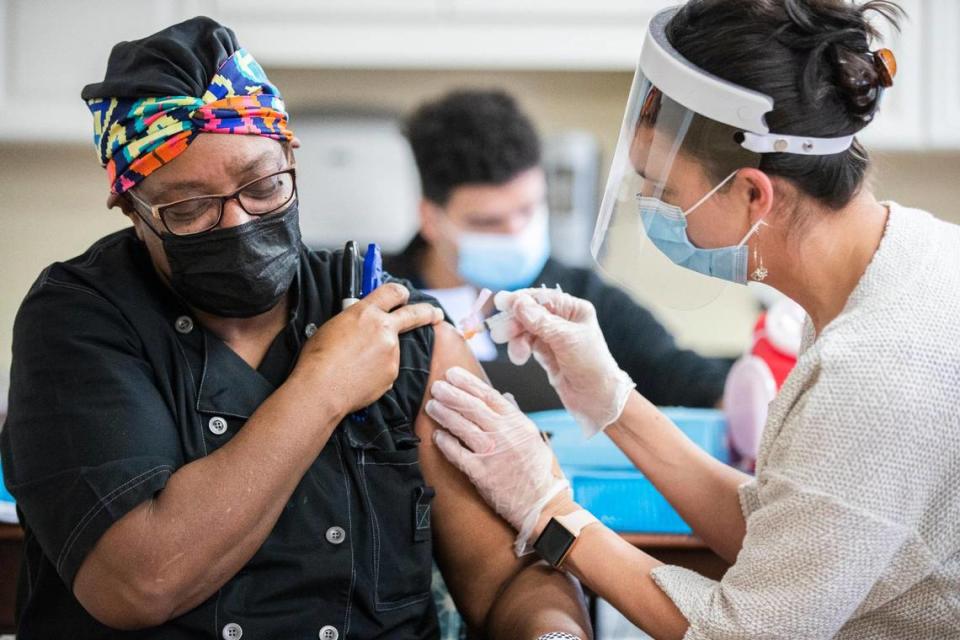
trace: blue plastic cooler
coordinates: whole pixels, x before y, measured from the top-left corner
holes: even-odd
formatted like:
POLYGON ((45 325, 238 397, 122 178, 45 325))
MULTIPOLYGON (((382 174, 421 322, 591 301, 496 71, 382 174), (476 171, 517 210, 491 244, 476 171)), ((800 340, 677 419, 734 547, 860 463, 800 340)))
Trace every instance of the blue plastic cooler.
MULTIPOLYGON (((651 483, 607 437, 601 435, 589 440, 584 439, 579 427, 567 411, 560 410, 534 413, 529 415, 540 429, 551 434, 551 443, 560 464, 571 483, 575 500, 613 530, 625 533, 691 534, 690 528, 651 483)), ((707 409, 665 408, 664 413, 695 443, 714 457, 724 462, 729 462, 726 420, 720 411, 707 409)))

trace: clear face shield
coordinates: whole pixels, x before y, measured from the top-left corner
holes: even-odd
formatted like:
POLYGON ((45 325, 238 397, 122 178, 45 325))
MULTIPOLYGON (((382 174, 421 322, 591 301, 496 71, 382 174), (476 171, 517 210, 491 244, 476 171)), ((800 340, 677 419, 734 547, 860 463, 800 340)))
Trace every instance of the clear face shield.
POLYGON ((749 240, 759 231, 763 221, 750 222, 738 172, 746 168, 759 168, 763 152, 781 152, 815 154, 843 152, 854 138, 824 139, 770 134, 763 116, 774 107, 772 98, 730 83, 693 66, 671 47, 664 30, 676 8, 659 13, 651 22, 636 71, 591 245, 591 253, 603 271, 644 299, 677 309, 695 309, 714 301, 730 283, 746 284, 749 261, 749 240))

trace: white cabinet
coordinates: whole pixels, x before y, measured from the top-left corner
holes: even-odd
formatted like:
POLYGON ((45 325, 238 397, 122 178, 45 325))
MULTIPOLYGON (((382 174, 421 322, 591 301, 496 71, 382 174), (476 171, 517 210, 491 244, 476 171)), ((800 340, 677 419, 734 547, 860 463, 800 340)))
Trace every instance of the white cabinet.
POLYGON ((909 17, 902 25, 902 31, 898 34, 884 21, 877 21, 882 33, 882 42, 875 45, 890 48, 896 55, 898 71, 893 86, 884 97, 877 119, 860 135, 868 148, 899 150, 960 149, 960 40, 956 37, 960 27, 960 3, 956 0, 898 0, 909 17))
POLYGON ((899 149, 915 149, 924 145, 927 133, 927 119, 923 116, 927 100, 924 94, 925 82, 925 64, 924 53, 926 44, 923 35, 924 22, 933 17, 928 3, 921 0, 899 0, 899 4, 907 13, 908 19, 902 22, 900 33, 893 29, 888 22, 875 16, 875 23, 881 32, 881 39, 870 46, 874 49, 885 47, 894 52, 899 67, 893 85, 881 99, 880 109, 874 120, 858 136, 868 148, 899 149))
POLYGON ((467 16, 500 16, 520 19, 524 16, 531 16, 539 20, 567 20, 572 19, 596 22, 612 19, 648 19, 650 15, 660 8, 677 4, 677 2, 668 2, 628 0, 603 0, 588 2, 581 0, 525 0, 521 3, 514 0, 449 0, 455 14, 467 16))
POLYGON ((332 20, 340 23, 346 20, 371 19, 419 18, 432 16, 440 11, 446 0, 285 0, 281 3, 265 3, 261 0, 214 0, 208 2, 214 12, 221 15, 254 17, 259 20, 290 22, 294 23, 315 20, 332 20))
POLYGON ((956 0, 931 0, 930 5, 933 19, 928 22, 927 37, 926 79, 928 107, 928 145, 934 148, 960 148, 960 40, 957 36, 960 31, 960 3, 956 0))
POLYGON ((295 0, 280 7, 250 0, 212 0, 214 15, 233 27, 248 47, 264 65, 304 67, 439 69, 632 70, 636 62, 646 23, 656 10, 672 3, 668 0, 601 0, 589 3, 582 0, 423 0, 396 2, 388 0, 342 0, 322 2, 295 0))
POLYGON ((80 97, 82 86, 103 79, 111 43, 143 37, 190 14, 194 2, 137 2, 135 12, 128 1, 120 0, 31 2, 27 0, 0 0, 0 140, 87 141, 92 135, 90 114, 80 97))
MULTIPOLYGON (((282 3, 265 3, 261 0, 43 0, 0 0, 0 140, 87 141, 90 136, 89 114, 79 97, 81 87, 102 77, 111 42, 141 37, 172 23, 199 14, 209 15, 232 27, 246 47, 267 67, 370 69, 435 69, 633 71, 647 22, 656 11, 676 0, 367 0, 286 0, 282 3)), ((899 0, 910 16, 899 35, 880 22, 887 37, 883 43, 895 52, 900 69, 893 88, 887 92, 876 120, 861 135, 870 149, 960 148, 960 0, 899 0)))

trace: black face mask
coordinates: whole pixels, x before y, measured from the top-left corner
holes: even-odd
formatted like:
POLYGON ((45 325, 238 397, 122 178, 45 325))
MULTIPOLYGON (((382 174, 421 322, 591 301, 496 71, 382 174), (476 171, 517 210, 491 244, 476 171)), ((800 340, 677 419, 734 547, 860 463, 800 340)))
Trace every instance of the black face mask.
POLYGON ((161 238, 171 270, 171 284, 176 293, 190 305, 217 316, 247 318, 266 312, 276 305, 288 290, 299 268, 300 234, 297 203, 295 201, 285 213, 263 220, 255 220, 234 227, 219 229, 195 237, 183 237, 166 234, 161 238))

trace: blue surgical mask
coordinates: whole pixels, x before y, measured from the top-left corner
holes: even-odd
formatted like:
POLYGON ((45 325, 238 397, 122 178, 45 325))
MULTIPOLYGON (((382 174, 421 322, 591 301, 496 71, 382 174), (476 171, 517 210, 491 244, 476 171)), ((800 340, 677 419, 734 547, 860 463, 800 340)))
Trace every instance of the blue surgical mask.
POLYGON ((675 264, 705 275, 741 284, 747 284, 748 266, 748 247, 746 243, 764 222, 759 219, 736 246, 708 249, 696 247, 690 240, 687 231, 687 216, 713 195, 736 174, 732 173, 719 184, 685 212, 680 208, 653 197, 638 197, 638 206, 647 235, 655 246, 675 264))
POLYGON ((550 252, 548 215, 545 208, 536 212, 524 229, 516 234, 504 234, 465 232, 457 233, 458 262, 457 267, 458 274, 469 283, 481 288, 488 288, 493 291, 518 289, 531 286, 542 271, 550 252))

